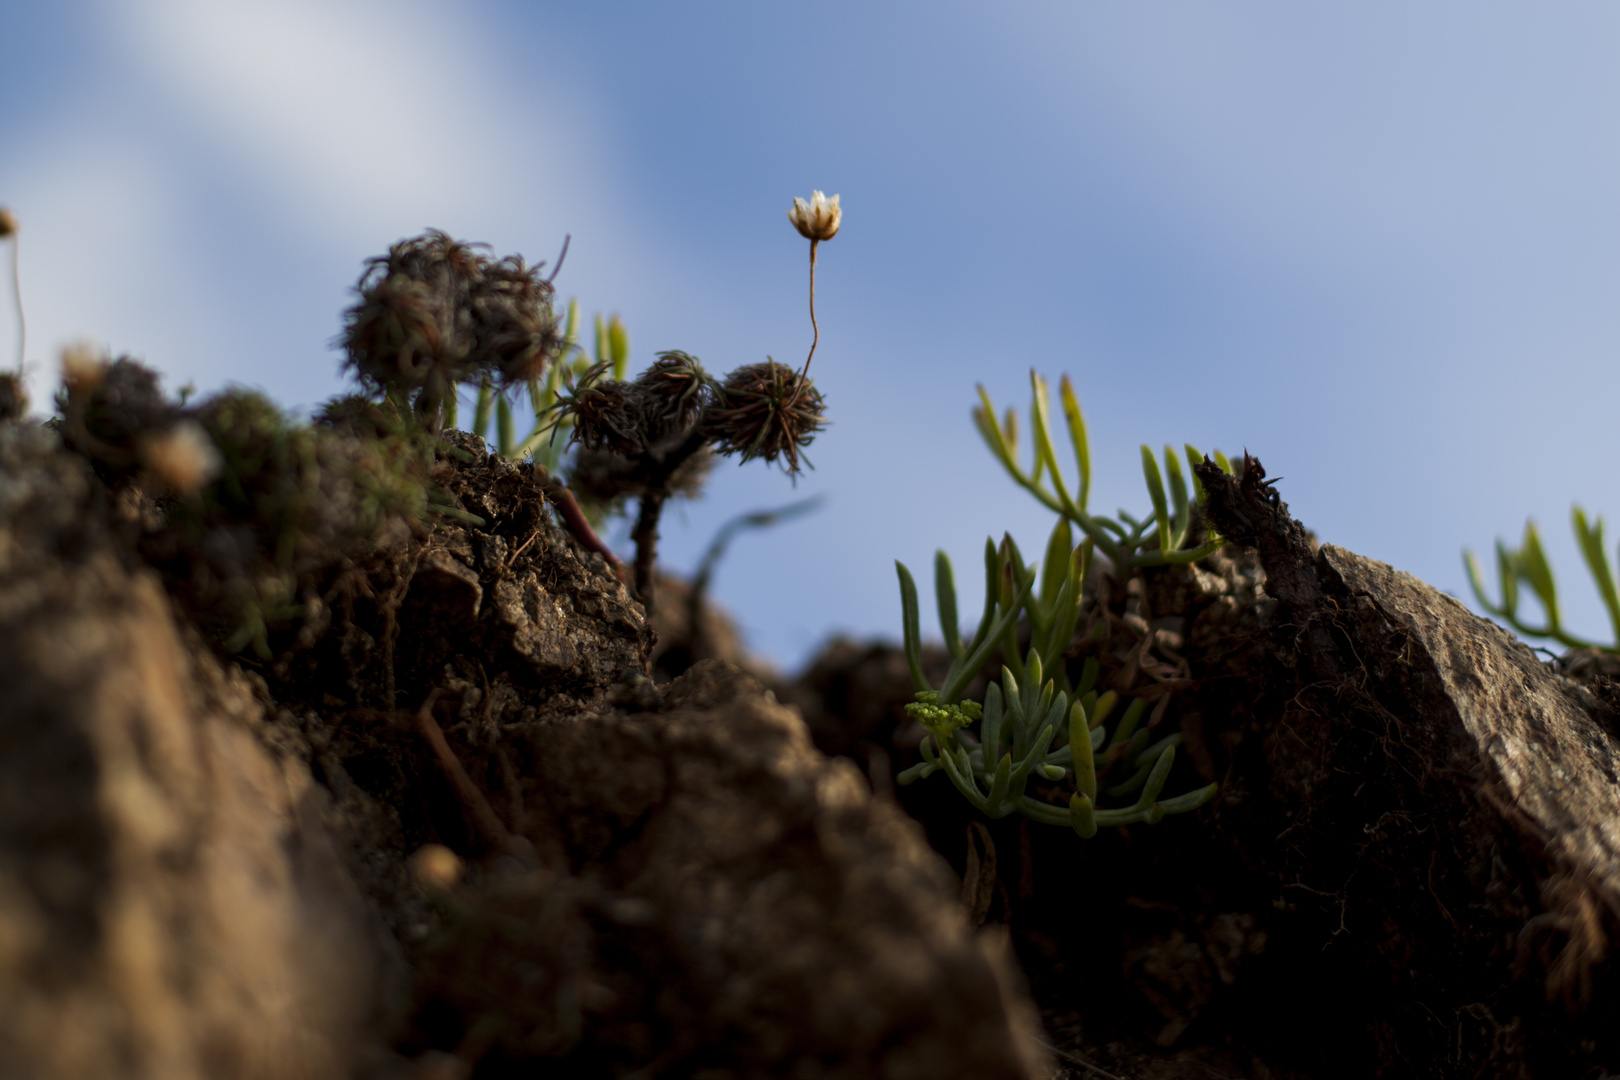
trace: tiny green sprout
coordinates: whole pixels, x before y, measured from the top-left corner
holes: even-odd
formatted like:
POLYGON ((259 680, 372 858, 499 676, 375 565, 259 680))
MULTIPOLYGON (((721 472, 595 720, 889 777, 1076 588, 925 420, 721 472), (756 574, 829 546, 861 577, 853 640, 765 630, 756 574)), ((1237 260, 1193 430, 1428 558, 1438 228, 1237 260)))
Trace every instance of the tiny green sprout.
POLYGON ((1581 638, 1565 630, 1553 572, 1534 521, 1527 521, 1520 546, 1512 549, 1499 540, 1495 544, 1500 600, 1493 604, 1487 593, 1474 552, 1464 549, 1464 562, 1472 590, 1481 607, 1525 636, 1551 639, 1574 649, 1595 649, 1612 654, 1620 654, 1620 592, 1616 586, 1617 577, 1604 548, 1604 523, 1601 517, 1590 518, 1578 504, 1572 508, 1572 524, 1581 552, 1610 620, 1615 643, 1605 645, 1581 638), (1526 621, 1519 604, 1521 584, 1528 586, 1542 611, 1543 621, 1539 626, 1526 621))

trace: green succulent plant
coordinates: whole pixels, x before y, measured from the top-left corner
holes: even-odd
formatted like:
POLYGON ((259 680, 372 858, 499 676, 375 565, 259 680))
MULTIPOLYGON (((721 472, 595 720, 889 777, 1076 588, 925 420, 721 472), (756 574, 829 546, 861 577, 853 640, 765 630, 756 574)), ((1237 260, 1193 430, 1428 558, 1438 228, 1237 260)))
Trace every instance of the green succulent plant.
POLYGON ((1552 639, 1572 649, 1594 649, 1613 654, 1620 653, 1620 592, 1616 586, 1616 574, 1604 550, 1604 523, 1601 517, 1590 518, 1578 504, 1572 508, 1572 522, 1580 550, 1607 611, 1615 637, 1614 642, 1606 645, 1580 638, 1564 629, 1554 575, 1533 521, 1527 521, 1520 547, 1512 549, 1499 540, 1495 544, 1501 600, 1494 604, 1487 595, 1478 562, 1472 551, 1464 550, 1464 561, 1472 589, 1482 608, 1526 636, 1552 639), (1527 585, 1541 607, 1544 621, 1538 626, 1525 621, 1520 605, 1520 584, 1527 585))
POLYGON ((1178 733, 1154 741, 1141 723, 1147 699, 1135 697, 1109 733, 1106 723, 1121 697, 1114 691, 1097 693, 1098 663, 1088 658, 1078 685, 1070 691, 1064 655, 1076 629, 1091 552, 1090 539, 1070 549, 1068 519, 1060 519, 1049 543, 1038 586, 1034 567, 1025 567, 1011 538, 986 542, 986 606, 974 634, 964 642, 957 627, 954 575, 947 554, 936 554, 936 597, 951 664, 941 687, 933 687, 922 669, 918 592, 910 571, 898 561, 907 663, 918 695, 906 710, 927 731, 920 746, 924 761, 902 772, 897 780, 904 785, 942 771, 970 803, 993 819, 1016 812, 1044 824, 1071 826, 1082 839, 1094 836, 1100 827, 1159 822, 1165 815, 1189 812, 1209 801, 1219 788, 1215 783, 1168 799, 1159 799, 1183 736, 1178 733), (988 686, 982 705, 961 696, 998 647, 1005 658, 999 682, 988 686), (1066 806, 1047 801, 1063 787, 1029 794, 1032 779, 1058 785, 1073 776, 1066 806), (1032 643, 1020 664, 1015 633, 1021 616, 1029 623, 1032 643), (1128 805, 1100 808, 1099 799, 1135 796, 1128 805))
MULTIPOLYGON (((951 662, 941 686, 933 686, 922 669, 918 590, 908 567, 898 562, 907 661, 918 699, 906 709, 926 730, 920 749, 924 760, 898 776, 903 785, 943 771, 966 799, 993 819, 1015 812, 1042 823, 1070 826, 1085 839, 1102 827, 1151 822, 1200 807, 1216 794, 1216 783, 1164 800, 1160 798, 1182 736, 1178 733, 1153 741, 1143 720, 1148 698, 1136 695, 1109 732, 1108 721, 1121 696, 1114 690, 1099 693, 1097 658, 1087 658, 1078 684, 1071 688, 1067 660, 1088 601, 1085 588, 1094 553, 1106 557, 1116 575, 1124 579, 1146 567, 1193 562, 1218 550, 1226 541, 1212 534, 1195 543, 1194 502, 1203 495, 1195 474, 1190 489, 1178 455, 1165 446, 1162 469, 1150 446, 1140 447, 1152 513, 1138 518, 1122 510, 1116 519, 1090 513, 1091 457, 1085 421, 1067 376, 1059 390, 1079 475, 1072 495, 1059 467, 1051 434, 1047 384, 1032 370, 1030 418, 1035 457, 1027 470, 1017 460, 1017 414, 1010 410, 1000 422, 983 386, 974 416, 982 436, 1014 480, 1059 515, 1039 570, 1025 564, 1010 534, 998 545, 987 538, 985 550, 986 606, 971 637, 961 635, 952 562, 943 550, 935 555, 935 590, 941 628, 951 662), (1000 682, 988 686, 983 704, 962 696, 998 649, 1004 659, 1000 682), (1066 807, 1048 801, 1065 787, 1029 794, 1031 780, 1058 786, 1072 776, 1066 807), (1100 797, 1134 797, 1128 805, 1102 808, 1100 797), (1028 629, 1028 646, 1020 663, 1020 625, 1028 629)), ((1183 447, 1189 466, 1207 459, 1190 444, 1183 447)), ((1231 463, 1217 451, 1214 460, 1230 475, 1231 463)))
MULTIPOLYGON (((1147 566, 1194 562, 1218 550, 1226 541, 1213 535, 1189 548, 1192 504, 1201 494, 1196 476, 1183 472, 1179 457, 1170 446, 1164 446, 1162 471, 1149 445, 1140 446, 1144 476, 1152 506, 1151 514, 1138 518, 1121 509, 1115 520, 1087 510, 1091 484, 1091 458, 1085 420, 1067 375, 1060 381, 1060 398, 1078 470, 1077 484, 1072 495, 1059 467, 1049 414, 1049 391, 1045 380, 1032 369, 1030 419, 1034 456, 1027 470, 1017 462, 1017 414, 1009 408, 1004 421, 998 422, 988 391, 979 386, 980 405, 973 410, 974 420, 987 444, 1015 482, 1035 496, 1041 503, 1078 527, 1121 573, 1147 566)), ((1203 461, 1204 455, 1188 443, 1183 450, 1189 466, 1203 461)), ((1233 466, 1218 450, 1214 461, 1230 475, 1233 466)))

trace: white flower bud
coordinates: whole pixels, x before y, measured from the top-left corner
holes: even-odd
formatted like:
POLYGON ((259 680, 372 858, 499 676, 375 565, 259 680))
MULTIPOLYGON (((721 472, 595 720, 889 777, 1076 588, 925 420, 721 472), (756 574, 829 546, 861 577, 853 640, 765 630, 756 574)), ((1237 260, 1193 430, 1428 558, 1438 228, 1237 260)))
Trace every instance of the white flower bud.
POLYGON ((148 470, 161 482, 179 495, 193 494, 218 475, 222 464, 218 450, 206 432, 195 421, 181 421, 162 433, 143 441, 141 457, 148 470))
POLYGON ((795 198, 793 207, 788 210, 788 217, 802 236, 813 241, 831 240, 837 233, 841 224, 840 196, 836 194, 828 198, 819 190, 814 192, 808 203, 801 198, 795 198))

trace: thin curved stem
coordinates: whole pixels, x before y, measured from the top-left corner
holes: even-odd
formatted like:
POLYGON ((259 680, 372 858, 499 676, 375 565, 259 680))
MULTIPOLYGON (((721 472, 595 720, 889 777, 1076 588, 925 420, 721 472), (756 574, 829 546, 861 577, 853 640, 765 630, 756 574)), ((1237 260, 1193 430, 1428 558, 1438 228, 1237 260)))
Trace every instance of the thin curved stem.
POLYGON ((810 254, 809 304, 809 311, 813 329, 813 339, 806 362, 801 373, 801 380, 806 376, 819 340, 819 330, 815 314, 814 302, 815 290, 815 273, 818 241, 811 239, 810 254))
POLYGON ((26 324, 20 286, 20 271, 19 238, 15 233, 11 236, 13 283, 13 293, 18 322, 18 361, 17 368, 19 375, 23 373, 26 353, 26 324))

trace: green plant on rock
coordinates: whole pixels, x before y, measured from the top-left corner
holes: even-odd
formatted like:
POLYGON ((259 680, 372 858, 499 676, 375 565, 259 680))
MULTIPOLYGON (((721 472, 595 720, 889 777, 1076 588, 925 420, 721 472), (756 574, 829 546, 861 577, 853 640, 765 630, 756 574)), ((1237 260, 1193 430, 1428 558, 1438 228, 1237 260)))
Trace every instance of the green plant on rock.
POLYGON ((922 670, 918 592, 910 571, 899 562, 906 656, 918 699, 906 709, 927 731, 920 746, 924 761, 899 774, 903 785, 942 771, 970 803, 993 819, 1016 812, 1041 823, 1070 826, 1084 839, 1095 835, 1099 827, 1158 822, 1166 815, 1192 811, 1214 797, 1216 783, 1172 798, 1159 799, 1182 738, 1179 732, 1154 741, 1141 723, 1148 701, 1135 697, 1109 734, 1106 724, 1120 699, 1116 691, 1097 692, 1098 663, 1089 659, 1071 692, 1063 658, 1076 627, 1091 554, 1090 539, 1070 549, 1066 518, 1054 530, 1037 590, 1035 569, 1024 566, 1009 536, 999 546, 986 540, 986 605, 975 633, 964 642, 956 628, 956 598, 951 561, 943 551, 936 555, 936 597, 951 663, 943 684, 935 689, 922 670), (1005 658, 999 683, 988 686, 982 705, 961 696, 998 647, 1005 658), (1016 635, 1021 615, 1027 622, 1033 642, 1019 664, 1016 635), (1062 794, 1061 782, 1073 776, 1066 806, 1053 804, 1048 797, 1062 794), (1133 796, 1131 804, 1101 809, 1098 799, 1133 796), (1032 795, 1027 788, 1032 780, 1048 782, 1054 789, 1032 795))
POLYGON ((626 378, 627 338, 619 350, 611 325, 604 340, 599 323, 597 363, 566 373, 543 401, 538 429, 552 440, 566 429, 569 443, 578 445, 569 469, 569 485, 585 502, 612 511, 634 498, 639 503, 631 536, 636 548, 633 586, 649 614, 655 607, 655 570, 661 515, 669 499, 698 492, 717 456, 730 456, 742 463, 761 458, 795 477, 808 462, 803 452, 825 424, 825 400, 807 373, 815 349, 814 276, 816 245, 835 236, 842 220, 837 195, 829 200, 817 192, 811 204, 799 199, 788 215, 802 235, 811 240, 810 294, 813 341, 804 368, 797 371, 772 359, 738 367, 720 379, 710 375, 696 356, 668 349, 634 379, 626 378))
POLYGON ((1482 608, 1526 636, 1552 639, 1573 649, 1593 649, 1612 654, 1620 654, 1620 592, 1616 585, 1616 575, 1604 549, 1604 523, 1602 517, 1589 518, 1578 504, 1572 508, 1572 522, 1579 547, 1611 621, 1615 642, 1605 645, 1575 636, 1564 629, 1554 575, 1533 521, 1527 521, 1520 547, 1512 549, 1499 540, 1495 544, 1501 602, 1493 603, 1488 596, 1474 552, 1464 549, 1464 560, 1471 587, 1482 608), (1527 585, 1541 607, 1544 620, 1539 626, 1525 621, 1520 604, 1520 584, 1527 585))
MULTIPOLYGON (((1078 527, 1122 574, 1138 567, 1194 562, 1218 550, 1226 542, 1214 535, 1191 547, 1192 504, 1201 494, 1196 476, 1191 476, 1192 491, 1177 455, 1169 445, 1164 448, 1162 472, 1150 446, 1141 445, 1144 477, 1152 505, 1152 514, 1138 518, 1121 509, 1116 519, 1090 513, 1091 458, 1085 421, 1068 376, 1060 382, 1060 398, 1078 470, 1073 495, 1062 474, 1051 435, 1048 386, 1032 369, 1030 419, 1034 456, 1027 470, 1017 462, 1017 414, 1009 408, 1004 421, 998 422, 988 391, 979 386, 980 404, 972 413, 982 436, 1010 476, 1044 505, 1078 527)), ((1190 466, 1200 463, 1205 456, 1188 443, 1183 451, 1190 466)), ((1214 460, 1230 475, 1231 463, 1217 450, 1214 460)))
MULTIPOLYGON (((1178 455, 1166 446, 1163 470, 1148 445, 1141 448, 1144 477, 1154 511, 1138 519, 1122 510, 1116 519, 1091 513, 1087 508, 1091 479, 1089 441, 1080 407, 1066 376, 1059 389, 1079 474, 1073 495, 1063 478, 1052 441, 1046 383, 1031 371, 1034 460, 1027 470, 1016 461, 1016 413, 998 422, 989 395, 980 387, 981 406, 973 413, 981 433, 1013 479, 1059 515, 1039 570, 1026 564, 1010 534, 998 545, 985 541, 985 607, 973 635, 961 636, 952 563, 945 551, 936 552, 935 589, 940 625, 951 662, 941 686, 934 687, 923 670, 917 586, 908 568, 898 561, 906 655, 917 698, 906 710, 926 730, 920 748, 924 761, 899 774, 904 785, 942 771, 970 803, 994 819, 1016 812, 1041 823, 1070 826, 1085 839, 1102 827, 1157 822, 1167 815, 1190 812, 1209 801, 1219 788, 1213 783, 1174 797, 1160 798, 1183 737, 1178 732, 1155 740, 1151 732, 1159 710, 1145 723, 1150 692, 1167 704, 1168 688, 1101 688, 1098 658, 1087 656, 1076 684, 1071 686, 1068 661, 1077 639, 1097 642, 1109 632, 1086 588, 1094 555, 1104 555, 1114 573, 1126 579, 1144 567, 1191 563, 1218 550, 1226 541, 1208 533, 1200 540, 1193 505, 1202 492, 1195 476, 1190 491, 1178 455), (999 682, 988 685, 983 703, 963 699, 969 686, 998 651, 1003 659, 999 682), (1124 696, 1131 700, 1110 730, 1109 719, 1124 696), (1131 799, 1126 805, 1101 806, 1104 799, 1131 799)), ((1189 465, 1207 460, 1195 447, 1183 447, 1189 465)), ((1216 451, 1216 462, 1230 474, 1228 459, 1216 451)))

